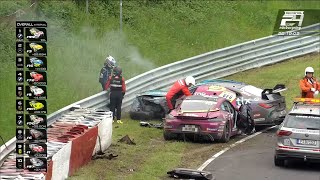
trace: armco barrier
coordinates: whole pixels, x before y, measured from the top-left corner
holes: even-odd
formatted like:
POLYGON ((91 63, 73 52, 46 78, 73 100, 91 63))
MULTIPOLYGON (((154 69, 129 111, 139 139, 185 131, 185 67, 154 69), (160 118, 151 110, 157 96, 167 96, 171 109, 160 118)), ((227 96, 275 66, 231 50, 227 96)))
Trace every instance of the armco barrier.
MULTIPOLYGON (((315 52, 319 52, 319 41, 320 23, 303 28, 301 32, 301 36, 279 36, 277 35, 265 37, 225 48, 206 53, 157 68, 137 76, 126 81, 128 91, 125 96, 122 107, 124 110, 128 110, 133 100, 138 93, 152 89, 166 89, 177 79, 182 78, 188 75, 193 75, 198 80, 210 79, 223 77, 229 75, 246 70, 283 61, 295 57, 315 52)), ((106 92, 101 92, 65 107, 58 111, 48 116, 48 124, 52 124, 54 122, 64 114, 70 112, 70 109, 75 106, 95 108, 105 108, 109 101, 106 92)), ((15 137, 6 143, 8 149, 3 145, 0 149, 1 155, 0 160, 0 166, 8 154, 15 149, 15 137)))

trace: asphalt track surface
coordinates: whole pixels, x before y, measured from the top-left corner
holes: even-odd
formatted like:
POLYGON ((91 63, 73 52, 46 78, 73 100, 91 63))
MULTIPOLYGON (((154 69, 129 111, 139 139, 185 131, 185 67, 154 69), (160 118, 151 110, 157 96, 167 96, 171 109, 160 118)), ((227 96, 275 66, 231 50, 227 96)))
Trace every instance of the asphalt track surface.
POLYGON ((216 179, 217 180, 320 180, 320 164, 305 163, 297 161, 293 162, 288 162, 286 167, 276 167, 274 164, 274 149, 276 141, 276 137, 275 133, 277 129, 273 128, 245 142, 234 147, 223 154, 209 164, 204 170, 212 172, 216 179))

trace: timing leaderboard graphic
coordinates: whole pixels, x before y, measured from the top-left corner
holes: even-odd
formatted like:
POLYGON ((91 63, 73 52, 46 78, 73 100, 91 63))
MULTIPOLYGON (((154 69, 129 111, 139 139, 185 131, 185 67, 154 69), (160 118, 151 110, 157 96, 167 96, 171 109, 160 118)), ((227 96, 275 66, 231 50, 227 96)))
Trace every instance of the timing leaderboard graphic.
POLYGON ((16 137, 17 141, 16 146, 16 163, 17 171, 29 170, 30 171, 47 171, 47 149, 46 145, 47 139, 47 105, 46 101, 47 97, 47 35, 47 23, 43 21, 17 21, 16 24, 16 100, 16 137))

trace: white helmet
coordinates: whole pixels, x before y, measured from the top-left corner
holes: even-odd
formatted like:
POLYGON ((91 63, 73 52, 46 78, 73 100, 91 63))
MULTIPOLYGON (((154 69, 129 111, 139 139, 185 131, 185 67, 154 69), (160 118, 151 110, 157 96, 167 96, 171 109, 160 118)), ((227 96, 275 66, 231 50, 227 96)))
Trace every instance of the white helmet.
POLYGON ((311 67, 307 67, 305 70, 305 74, 306 76, 307 72, 312 73, 314 73, 314 69, 311 67))
POLYGON ((186 77, 185 81, 187 86, 195 85, 195 81, 194 77, 190 76, 186 77))
POLYGON ((106 66, 106 65, 110 67, 111 68, 112 68, 116 65, 116 61, 115 58, 110 55, 108 55, 105 61, 104 65, 106 66))

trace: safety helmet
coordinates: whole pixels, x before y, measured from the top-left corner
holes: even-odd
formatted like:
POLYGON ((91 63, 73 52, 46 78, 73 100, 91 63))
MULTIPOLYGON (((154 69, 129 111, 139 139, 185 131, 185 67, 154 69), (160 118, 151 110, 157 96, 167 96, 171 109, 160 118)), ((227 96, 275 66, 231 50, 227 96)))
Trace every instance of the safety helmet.
POLYGON ((106 58, 104 65, 109 67, 112 68, 116 65, 116 61, 115 58, 110 55, 109 54, 106 58))
POLYGON ((113 74, 116 75, 121 75, 122 74, 122 70, 121 67, 117 66, 113 69, 113 74))
POLYGON ((185 81, 187 86, 195 85, 195 81, 194 77, 190 76, 186 77, 185 81))
POLYGON ((309 72, 310 73, 314 73, 314 69, 311 67, 307 67, 305 70, 305 75, 309 72))

